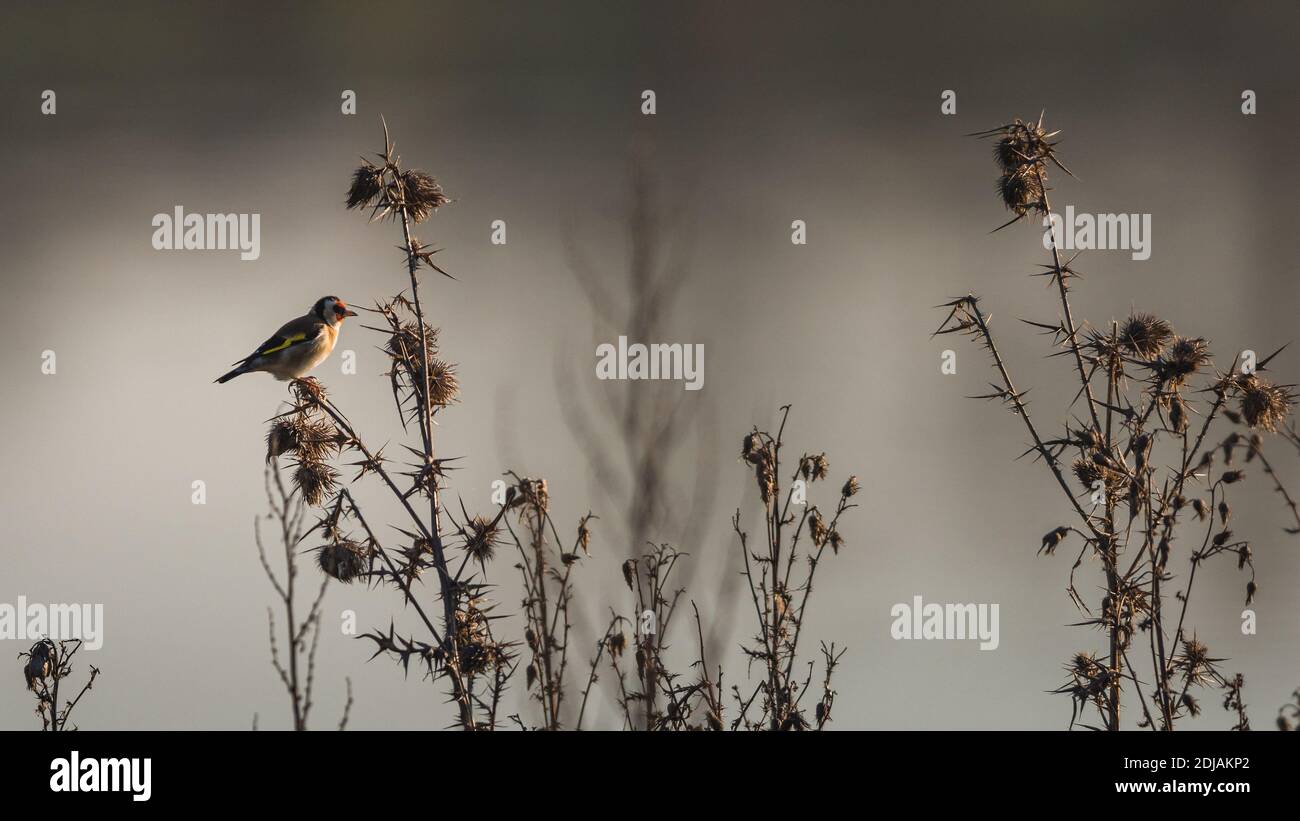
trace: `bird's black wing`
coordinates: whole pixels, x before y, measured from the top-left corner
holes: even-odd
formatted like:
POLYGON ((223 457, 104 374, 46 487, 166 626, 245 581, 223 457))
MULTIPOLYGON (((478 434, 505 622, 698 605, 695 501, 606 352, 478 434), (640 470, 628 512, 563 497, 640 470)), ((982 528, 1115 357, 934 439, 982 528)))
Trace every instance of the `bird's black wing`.
POLYGON ((295 346, 311 343, 320 335, 320 325, 306 331, 288 332, 282 331, 270 337, 251 354, 245 358, 233 364, 238 365, 248 363, 257 358, 270 355, 295 346))

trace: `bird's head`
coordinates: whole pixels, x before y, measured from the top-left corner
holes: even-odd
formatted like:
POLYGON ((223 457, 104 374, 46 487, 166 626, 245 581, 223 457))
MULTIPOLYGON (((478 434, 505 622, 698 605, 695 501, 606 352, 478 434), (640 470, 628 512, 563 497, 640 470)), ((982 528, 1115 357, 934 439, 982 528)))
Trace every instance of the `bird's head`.
POLYGON ((332 326, 340 324, 345 317, 356 317, 356 313, 348 308, 346 304, 336 296, 326 296, 317 301, 313 307, 312 312, 324 322, 332 326))

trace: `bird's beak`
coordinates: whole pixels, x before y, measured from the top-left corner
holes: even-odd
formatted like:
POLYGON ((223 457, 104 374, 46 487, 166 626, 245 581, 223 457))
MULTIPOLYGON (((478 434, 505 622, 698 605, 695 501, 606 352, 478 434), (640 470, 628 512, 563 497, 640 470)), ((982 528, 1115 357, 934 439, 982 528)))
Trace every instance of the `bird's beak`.
POLYGON ((345 308, 342 312, 342 316, 347 317, 355 317, 359 315, 355 312, 345 308))

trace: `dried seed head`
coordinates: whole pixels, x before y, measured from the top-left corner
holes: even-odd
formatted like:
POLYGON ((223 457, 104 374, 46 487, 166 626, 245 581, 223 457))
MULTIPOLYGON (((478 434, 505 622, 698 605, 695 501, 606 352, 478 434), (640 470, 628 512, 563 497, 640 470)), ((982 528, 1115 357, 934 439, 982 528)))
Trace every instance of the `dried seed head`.
POLYGON ((296 420, 286 417, 282 417, 273 421, 268 430, 266 438, 267 450, 267 461, 272 462, 282 454, 291 453, 297 449, 298 445, 299 424, 294 424, 296 420))
POLYGON ((401 199, 400 203, 415 222, 422 222, 432 213, 449 202, 440 185, 433 177, 419 170, 407 170, 401 174, 400 181, 401 199))
POLYGON ((763 457, 765 449, 761 436, 757 432, 753 432, 744 436, 741 458, 745 461, 751 464, 757 464, 763 457))
POLYGON ((455 366, 443 360, 434 358, 430 360, 430 399, 433 404, 444 407, 454 402, 459 392, 459 386, 455 371, 455 366))
POLYGON ((1241 415, 1249 427, 1274 432, 1284 422, 1290 410, 1291 398, 1286 389, 1272 384, 1253 374, 1238 380, 1240 389, 1239 406, 1241 415))
POLYGON ((323 572, 340 582, 349 583, 368 571, 368 550, 360 544, 350 541, 343 540, 318 548, 317 557, 318 565, 323 572))
POLYGON ((1101 482, 1108 496, 1115 496, 1123 492, 1127 485, 1127 477, 1122 473, 1104 465, 1095 458, 1091 459, 1080 457, 1073 462, 1072 469, 1079 481, 1090 491, 1097 489, 1097 483, 1101 482))
POLYGON ((1252 604, 1258 589, 1256 582, 1252 580, 1253 581, 1248 582, 1246 588, 1247 595, 1246 600, 1246 605, 1252 604))
POLYGON ((1206 341, 1202 338, 1175 337, 1167 353, 1162 357, 1160 371, 1167 382, 1172 386, 1177 387, 1185 383, 1186 379, 1210 363, 1211 358, 1206 341))
POLYGON ((998 179, 997 190, 1005 206, 1022 218, 1032 209, 1042 209, 1043 191, 1034 175, 1023 173, 1008 173, 998 179))
POLYGON ((493 520, 483 516, 474 516, 467 524, 467 538, 465 548, 470 555, 482 565, 490 562, 494 558, 497 541, 498 529, 493 520))
POLYGON ((1138 357, 1149 360, 1161 355, 1173 334, 1173 330, 1169 323, 1149 313, 1138 312, 1133 314, 1124 322, 1119 331, 1119 340, 1122 346, 1138 357))
POLYGON ((308 460, 300 460, 293 476, 293 482, 308 505, 315 507, 322 503, 326 495, 334 489, 339 474, 323 462, 308 460))
POLYGON ((860 484, 857 475, 851 475, 845 483, 840 494, 846 499, 856 495, 860 488, 860 484))
POLYGON ((995 145, 994 156, 1000 169, 1005 173, 1012 173, 1035 168, 1042 170, 1046 160, 1053 157, 1054 143, 1048 142, 1051 136, 1040 123, 1026 122, 1017 117, 1013 122, 997 130, 1002 136, 995 145))
POLYGON ((1207 517, 1208 508, 1205 502, 1201 498, 1197 498, 1192 501, 1193 510, 1199 520, 1203 520, 1207 517))
POLYGON ((810 512, 809 519, 809 530, 810 536, 816 546, 821 547, 826 543, 828 533, 828 529, 825 522, 818 509, 814 507, 810 512))
POLYGON ((367 161, 354 171, 352 183, 349 190, 346 205, 348 209, 372 206, 382 192, 384 172, 382 168, 374 165, 367 161))
POLYGON ((1244 471, 1235 470, 1224 472, 1221 477, 1221 481, 1225 484, 1232 484, 1245 478, 1245 474, 1244 471))
POLYGON ((832 547, 833 553, 838 554, 839 549, 844 545, 845 541, 838 530, 838 529, 830 531, 828 538, 828 544, 832 547))
POLYGON ((823 479, 828 474, 829 468, 829 462, 824 452, 813 456, 806 456, 801 459, 800 467, 800 471, 804 478, 809 481, 815 481, 823 479))

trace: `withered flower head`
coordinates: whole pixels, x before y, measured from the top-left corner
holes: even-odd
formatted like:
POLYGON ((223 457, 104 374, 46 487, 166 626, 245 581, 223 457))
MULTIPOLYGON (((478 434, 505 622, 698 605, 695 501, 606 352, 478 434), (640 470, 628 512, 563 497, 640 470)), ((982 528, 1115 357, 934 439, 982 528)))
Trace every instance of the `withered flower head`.
POLYGON ((293 482, 308 505, 315 507, 320 505, 327 494, 333 490, 337 481, 338 473, 326 464, 318 461, 304 459, 298 462, 298 466, 293 475, 293 482))
POLYGON ((455 366, 441 359, 433 358, 430 362, 430 401, 437 406, 446 406, 454 402, 459 392, 459 386, 457 377, 455 373, 455 366))
POLYGON ((401 174, 402 202, 411 218, 417 223, 423 221, 438 208, 447 204, 449 200, 444 194, 440 184, 431 176, 419 170, 407 170, 401 174))
POLYGON ((1164 377, 1171 385, 1176 386, 1183 384, 1187 378, 1211 362, 1207 341, 1202 338, 1175 337, 1167 353, 1162 360, 1164 377))
POLYGON ((1291 398, 1285 388, 1274 385, 1255 375, 1251 374, 1239 380, 1240 391, 1239 406, 1240 412, 1249 427, 1256 428, 1271 432, 1276 431, 1289 414, 1291 398))
POLYGON ((799 470, 804 479, 810 481, 816 481, 824 478, 829 470, 829 462, 824 452, 813 456, 806 455, 800 459, 799 470))
POLYGON ((856 495, 860 488, 859 478, 855 475, 851 475, 844 485, 841 493, 844 498, 849 498, 856 495))
POLYGON ((348 209, 371 206, 379 196, 382 190, 384 172, 382 168, 363 160, 364 164, 354 171, 352 183, 349 190, 346 205, 348 209))
POLYGON ((1119 340, 1122 346, 1135 355, 1143 359, 1154 359, 1164 352, 1166 346, 1173 335, 1173 330, 1169 323, 1150 313, 1137 312, 1131 315, 1119 329, 1119 340))
POLYGON ((1080 457, 1073 462, 1072 469, 1079 481, 1090 491, 1096 489, 1097 483, 1101 482, 1107 494, 1112 496, 1121 492, 1127 484, 1127 478, 1120 472, 1099 463, 1093 459, 1080 457))
POLYGON ((267 462, 287 453, 292 453, 307 461, 320 461, 338 453, 344 439, 337 427, 329 420, 308 418, 304 413, 288 417, 281 417, 272 423, 267 435, 267 462))
POLYGON ((498 533, 498 529, 494 524, 492 519, 482 516, 475 516, 469 520, 467 529, 468 535, 465 547, 471 556, 482 564, 488 563, 494 559, 498 533))
POLYGON ((349 583, 367 572, 368 550, 356 542, 342 540, 331 544, 320 547, 317 551, 317 563, 321 570, 331 577, 343 583, 349 583))
POLYGON ((266 438, 267 450, 267 461, 272 462, 282 454, 294 452, 298 448, 299 436, 299 425, 296 420, 288 417, 282 417, 273 421, 268 430, 266 438))
POLYGON ((1026 122, 1017 117, 1009 124, 993 131, 1002 135, 996 144, 994 150, 995 161, 1004 173, 1014 173, 1037 167, 1041 169, 1046 160, 1053 158, 1055 144, 1048 140, 1055 134, 1049 134, 1041 123, 1026 122))
POLYGON ((826 542, 828 534, 828 529, 824 520, 818 509, 814 507, 810 512, 809 517, 809 533, 815 545, 819 547, 823 546, 826 542))
POLYGON ((298 405, 302 408, 316 408, 324 404, 327 395, 323 385, 317 379, 309 377, 294 379, 291 383, 291 388, 296 398, 298 405))
POLYGON ((1007 173, 998 179, 997 190, 1006 207, 1022 218, 1031 210, 1042 207, 1043 192, 1036 177, 1025 173, 1007 173))
POLYGON ((765 449, 761 435, 756 432, 751 432, 745 436, 743 441, 741 458, 745 461, 751 464, 756 464, 762 459, 765 449))
POLYGON ((845 542, 839 531, 837 529, 830 532, 828 538, 828 544, 832 547, 833 553, 838 554, 838 552, 845 542))

